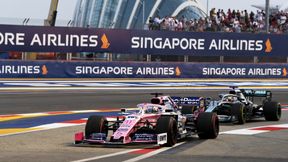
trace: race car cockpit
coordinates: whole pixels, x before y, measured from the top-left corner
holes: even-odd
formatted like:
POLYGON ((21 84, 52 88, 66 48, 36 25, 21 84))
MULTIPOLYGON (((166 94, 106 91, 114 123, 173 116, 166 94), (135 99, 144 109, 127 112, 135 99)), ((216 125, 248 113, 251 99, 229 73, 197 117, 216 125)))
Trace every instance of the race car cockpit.
POLYGON ((138 104, 137 107, 139 108, 139 112, 137 113, 144 114, 156 114, 161 113, 163 108, 159 105, 155 104, 143 103, 142 104, 138 104))
POLYGON ((147 105, 144 109, 145 114, 147 114, 158 113, 159 111, 157 110, 159 110, 157 106, 151 105, 147 105))
POLYGON ((222 102, 227 102, 232 103, 237 101, 238 99, 238 97, 236 95, 232 94, 226 94, 228 95, 224 95, 222 98, 222 102))
POLYGON ((236 95, 238 100, 243 103, 245 104, 249 104, 247 103, 249 102, 240 90, 233 90, 229 91, 229 95, 230 94, 236 95))

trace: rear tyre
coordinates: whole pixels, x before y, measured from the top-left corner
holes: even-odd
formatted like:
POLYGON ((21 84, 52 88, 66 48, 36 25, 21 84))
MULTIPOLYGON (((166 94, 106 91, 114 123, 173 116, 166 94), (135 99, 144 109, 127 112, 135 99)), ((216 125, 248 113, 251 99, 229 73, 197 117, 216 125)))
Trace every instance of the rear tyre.
POLYGON ((233 114, 231 115, 235 115, 237 119, 237 123, 235 124, 245 124, 246 122, 246 113, 244 105, 242 104, 237 103, 237 104, 232 105, 232 110, 233 114))
POLYGON ((88 139, 91 137, 91 134, 96 133, 106 133, 104 134, 108 135, 108 123, 107 119, 102 116, 90 116, 88 119, 88 120, 85 127, 85 138, 88 139))
POLYGON ((265 119, 265 120, 270 121, 279 121, 281 117, 281 107, 280 103, 272 101, 270 102, 268 102, 264 103, 263 107, 263 111, 265 119))
POLYGON ((216 113, 208 112, 203 112, 205 113, 200 113, 197 119, 197 127, 198 135, 200 139, 214 139, 218 136, 219 132, 219 121, 218 117, 216 113))
POLYGON ((177 140, 177 137, 178 131, 176 119, 170 116, 162 116, 158 119, 156 127, 156 134, 167 133, 167 142, 164 146, 170 147, 176 144, 177 140))

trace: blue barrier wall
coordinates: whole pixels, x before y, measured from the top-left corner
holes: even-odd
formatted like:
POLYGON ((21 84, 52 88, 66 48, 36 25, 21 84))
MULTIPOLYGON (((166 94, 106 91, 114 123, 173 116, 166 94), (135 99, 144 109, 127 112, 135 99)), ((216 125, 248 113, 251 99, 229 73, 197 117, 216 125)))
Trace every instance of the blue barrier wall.
POLYGON ((191 79, 196 78, 253 78, 257 79, 262 78, 287 78, 287 70, 288 64, 221 64, 199 63, 165 63, 161 62, 157 63, 149 63, 145 62, 141 63, 129 62, 61 62, 43 61, 39 62, 27 61, 0 61, 0 78, 187 78, 191 79))
POLYGON ((214 33, 204 32, 200 33, 194 32, 153 31, 137 30, 96 29, 90 28, 50 27, 22 26, 0 25, 0 47, 1 51, 13 51, 36 52, 105 52, 131 54, 185 55, 194 56, 280 56, 287 56, 288 46, 288 37, 285 35, 259 34, 243 33, 214 33))

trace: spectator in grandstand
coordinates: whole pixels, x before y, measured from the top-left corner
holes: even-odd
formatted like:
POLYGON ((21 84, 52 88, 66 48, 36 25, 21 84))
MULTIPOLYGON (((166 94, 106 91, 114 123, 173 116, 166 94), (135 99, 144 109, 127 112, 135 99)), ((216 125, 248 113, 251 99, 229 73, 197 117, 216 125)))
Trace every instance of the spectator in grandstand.
MULTIPOLYGON (((148 24, 150 30, 160 30, 181 31, 202 32, 206 31, 225 32, 238 32, 236 33, 245 32, 250 32, 257 33, 265 31, 265 22, 264 20, 265 16, 265 12, 258 10, 256 13, 252 12, 249 13, 247 10, 242 11, 238 10, 233 10, 229 9, 225 13, 223 9, 218 9, 216 13, 216 8, 212 8, 209 13, 211 14, 204 19, 204 18, 187 20, 184 16, 178 19, 174 17, 165 16, 167 17, 161 19, 158 15, 154 18, 150 17, 149 20, 149 26, 148 24)), ((288 12, 281 11, 277 13, 272 13, 270 16, 270 33, 288 33, 288 12)))
POLYGON ((153 30, 153 25, 154 21, 152 17, 149 17, 149 22, 148 26, 149 30, 153 30))

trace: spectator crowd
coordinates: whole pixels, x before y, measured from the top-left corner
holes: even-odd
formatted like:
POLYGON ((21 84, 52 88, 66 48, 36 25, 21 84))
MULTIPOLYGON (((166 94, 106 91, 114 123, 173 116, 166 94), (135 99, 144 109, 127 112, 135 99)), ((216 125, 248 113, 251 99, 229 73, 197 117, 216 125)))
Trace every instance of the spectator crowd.
MULTIPOLYGON (((154 18, 150 17, 148 26, 150 30, 160 30, 183 31, 202 32, 206 31, 229 32, 238 32, 236 33, 245 32, 249 32, 256 33, 265 32, 265 12, 258 10, 256 13, 252 12, 248 13, 247 9, 243 11, 237 10, 232 10, 230 9, 226 12, 220 9, 217 12, 214 7, 210 12, 209 16, 205 18, 193 19, 189 20, 183 16, 180 18, 171 17, 167 16, 163 18, 157 16, 154 18)), ((269 29, 270 33, 278 33, 276 34, 288 33, 288 12, 280 11, 276 13, 272 13, 269 17, 270 24, 269 29)))

